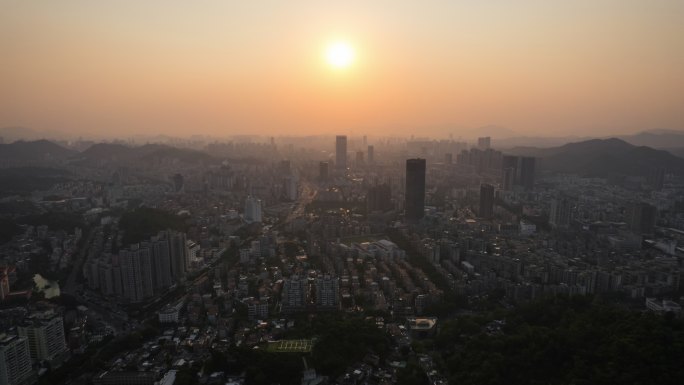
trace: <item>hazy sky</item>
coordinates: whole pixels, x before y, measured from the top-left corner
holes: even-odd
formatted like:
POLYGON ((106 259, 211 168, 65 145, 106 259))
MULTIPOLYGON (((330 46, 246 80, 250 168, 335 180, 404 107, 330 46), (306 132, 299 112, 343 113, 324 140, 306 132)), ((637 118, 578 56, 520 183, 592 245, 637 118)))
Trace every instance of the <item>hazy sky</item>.
POLYGON ((599 135, 655 128, 684 129, 684 0, 636 0, 346 1, 335 4, 329 1, 186 1, 0 0, 0 126, 21 126, 78 133, 117 135, 166 133, 170 135, 255 133, 268 135, 312 133, 458 135, 460 130, 495 124, 526 134, 563 135, 599 135), (340 38, 349 42, 357 52, 353 66, 342 70, 331 68, 323 59, 326 46, 340 38))

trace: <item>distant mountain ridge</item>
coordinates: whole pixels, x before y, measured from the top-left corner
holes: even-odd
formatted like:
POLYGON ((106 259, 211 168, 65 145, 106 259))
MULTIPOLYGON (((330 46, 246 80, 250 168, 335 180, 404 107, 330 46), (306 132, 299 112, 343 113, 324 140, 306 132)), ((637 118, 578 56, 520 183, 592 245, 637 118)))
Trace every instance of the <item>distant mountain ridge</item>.
POLYGON ((148 144, 140 146, 130 146, 118 143, 97 143, 80 152, 66 148, 48 140, 41 140, 32 141, 19 141, 7 144, 0 144, 0 160, 9 165, 18 164, 29 164, 59 162, 85 166, 92 165, 100 165, 106 163, 119 163, 123 164, 142 161, 162 161, 166 159, 175 159, 188 163, 214 163, 220 160, 204 152, 190 149, 174 147, 162 144, 148 144))
POLYGON ((654 130, 642 132, 632 135, 619 136, 619 138, 631 144, 639 146, 646 146, 660 149, 675 148, 684 148, 684 131, 668 130, 654 130))
POLYGON ((74 162, 79 163, 86 163, 119 162, 123 163, 139 161, 150 161, 166 159, 177 159, 184 162, 193 163, 204 162, 211 163, 219 161, 210 155, 200 151, 176 147, 160 144, 147 144, 140 146, 130 146, 114 143, 98 143, 90 147, 74 157, 74 162))
POLYGON ((558 147, 546 148, 519 147, 504 151, 509 154, 540 157, 540 168, 554 172, 579 174, 588 176, 607 177, 632 176, 648 176, 654 168, 664 168, 669 172, 684 176, 684 158, 677 157, 667 151, 659 150, 644 146, 635 146, 617 138, 595 139, 580 142, 570 143, 558 147))
POLYGON ((41 161, 64 160, 77 153, 75 151, 65 148, 53 142, 46 140, 37 140, 35 141, 19 141, 7 144, 0 144, 0 159, 8 161, 19 161, 23 162, 30 161, 41 161))

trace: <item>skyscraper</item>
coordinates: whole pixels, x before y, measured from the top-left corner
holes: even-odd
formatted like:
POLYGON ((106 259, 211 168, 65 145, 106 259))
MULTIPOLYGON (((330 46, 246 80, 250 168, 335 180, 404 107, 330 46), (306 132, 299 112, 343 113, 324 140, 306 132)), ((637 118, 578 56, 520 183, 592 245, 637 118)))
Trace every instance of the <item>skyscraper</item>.
POLYGON ((325 308, 336 308, 339 304, 339 282, 338 278, 331 277, 330 275, 324 275, 326 276, 316 278, 316 305, 325 308))
POLYGON ((484 150, 489 149, 491 146, 491 138, 489 137, 482 137, 478 138, 478 148, 484 150))
MULTIPOLYGON (((168 233, 172 275, 175 281, 183 281, 189 264, 188 261, 187 238, 186 234, 181 232, 169 231, 168 233)), ((259 216, 260 214, 260 205, 259 207, 259 216)))
POLYGON ((27 338, 31 358, 35 360, 46 360, 51 361, 67 351, 66 341, 64 331, 63 318, 51 311, 43 313, 36 313, 27 318, 17 329, 19 335, 27 338))
POLYGON ((357 151, 355 160, 356 164, 357 167, 362 166, 364 163, 364 155, 363 151, 357 151))
POLYGON ((405 200, 405 216, 408 221, 416 221, 420 219, 424 216, 425 188, 426 170, 426 159, 415 158, 417 159, 407 159, 406 164, 406 177, 405 200))
POLYGON ((8 335, 4 333, 0 335, 0 384, 7 385, 17 385, 27 380, 32 374, 32 365, 30 356, 28 338, 14 335, 8 335))
POLYGON ((550 212, 549 217, 549 223, 555 228, 565 228, 569 226, 571 217, 571 212, 572 206, 570 200, 566 196, 561 196, 552 200, 550 212))
POLYGON ((369 145, 367 148, 367 162, 369 165, 374 163, 374 147, 373 145, 369 145))
POLYGON ((632 231, 637 234, 653 234, 656 221, 657 213, 656 207, 644 202, 634 202, 627 210, 627 220, 632 231))
POLYGON ((502 155, 502 189, 506 191, 511 190, 513 186, 517 184, 518 165, 519 159, 517 156, 509 155, 502 155))
POLYGON ((536 159, 533 157, 522 157, 520 163, 520 183, 526 191, 532 190, 534 186, 535 172, 535 167, 536 159))
POLYGON ((319 165, 319 180, 324 181, 328 180, 329 176, 329 163, 327 162, 320 162, 319 165))
POLYGON ((487 184, 482 184, 480 190, 480 203, 479 216, 483 218, 490 218, 493 216, 494 194, 494 186, 487 184))
POLYGON ((262 214, 261 201, 257 198, 252 196, 248 196, 245 201, 244 218, 247 223, 253 223, 262 221, 262 214))
POLYGON ((283 196, 289 201, 293 201, 297 199, 298 193, 298 181, 296 176, 292 175, 288 175, 283 178, 283 196))
POLYGON ((284 281, 282 293, 282 301, 283 311, 295 311, 303 309, 306 304, 307 280, 296 275, 294 275, 284 281))
POLYGON ((137 250, 124 250, 119 250, 119 261, 121 268, 121 276, 123 292, 123 296, 131 302, 141 302, 144 298, 142 283, 143 275, 142 269, 138 255, 137 250))
POLYGON ((335 167, 339 170, 345 170, 347 167, 347 137, 343 135, 337 135, 336 138, 336 162, 335 167))
POLYGON ((510 168, 504 168, 502 171, 502 181, 501 186, 504 191, 508 191, 512 189, 515 183, 515 170, 516 169, 508 167, 510 168))
POLYGON ((171 265, 170 250, 168 239, 161 232, 157 237, 153 237, 150 243, 152 251, 155 277, 156 290, 162 290, 169 287, 173 284, 173 281, 171 265))

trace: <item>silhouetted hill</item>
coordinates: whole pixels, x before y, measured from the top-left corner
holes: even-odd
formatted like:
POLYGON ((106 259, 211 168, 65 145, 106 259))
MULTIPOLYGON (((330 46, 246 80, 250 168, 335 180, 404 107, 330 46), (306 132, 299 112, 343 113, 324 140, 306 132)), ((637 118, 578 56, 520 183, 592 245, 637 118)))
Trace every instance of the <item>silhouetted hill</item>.
POLYGON ((160 161, 166 159, 175 159, 185 163, 196 163, 201 162, 210 163, 217 162, 217 159, 205 153, 199 151, 165 146, 161 146, 161 147, 144 155, 141 158, 145 160, 156 160, 160 161))
POLYGON ((18 167, 14 168, 0 168, 0 197, 14 195, 27 195, 36 190, 44 190, 48 189, 54 185, 71 179, 71 174, 64 170, 52 168, 36 167, 18 167))
POLYGON ((134 147, 121 144, 109 143, 100 143, 94 145, 77 155, 73 161, 84 164, 110 162, 126 164, 125 163, 144 161, 161 161, 165 159, 176 159, 183 162, 189 163, 202 162, 216 162, 217 160, 208 154, 194 150, 178 148, 160 144, 146 144, 142 146, 134 147))
POLYGON ((612 138, 610 139, 596 139, 574 143, 570 143, 557 147, 542 149, 529 147, 512 149, 506 153, 543 158, 540 162, 541 168, 554 172, 571 173, 590 176, 609 177, 632 175, 648 175, 654 167, 664 167, 669 173, 684 174, 684 159, 677 157, 666 151, 658 150, 649 147, 632 145, 620 139, 612 138))
POLYGON ((21 162, 36 161, 52 161, 63 160, 73 155, 75 152, 52 142, 47 140, 38 140, 34 141, 19 141, 7 144, 0 144, 0 160, 21 162))
POLYGON ((639 146, 646 146, 661 149, 677 147, 684 147, 684 131, 664 130, 654 130, 626 136, 621 136, 620 138, 631 144, 639 146))
POLYGON ((663 148, 663 150, 667 151, 672 154, 678 157, 683 158, 684 158, 684 147, 679 147, 681 148, 663 148))
POLYGON ((135 155, 135 148, 121 144, 111 143, 97 143, 80 153, 77 158, 89 161, 120 160, 127 159, 135 155))

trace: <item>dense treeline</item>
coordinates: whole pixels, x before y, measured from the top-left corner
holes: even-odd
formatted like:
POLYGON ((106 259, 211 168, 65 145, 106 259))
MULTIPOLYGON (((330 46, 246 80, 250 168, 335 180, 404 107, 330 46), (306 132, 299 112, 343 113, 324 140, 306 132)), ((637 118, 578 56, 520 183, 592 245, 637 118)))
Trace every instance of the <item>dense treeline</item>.
POLYGON ((684 321, 674 318, 671 314, 662 316, 649 313, 629 311, 591 297, 562 297, 540 301, 514 309, 505 315, 505 325, 498 331, 486 317, 464 317, 445 323, 433 344, 440 353, 440 360, 448 372, 450 383, 467 384, 579 384, 681 384, 684 377, 684 321))
POLYGON ((0 197, 15 195, 28 195, 37 190, 47 190, 56 184, 70 180, 68 172, 64 170, 48 168, 34 167, 18 167, 12 168, 0 169, 0 197))
POLYGON ((47 225, 48 229, 53 231, 57 230, 61 230, 71 234, 73 233, 75 228, 78 227, 82 229, 85 227, 85 222, 80 214, 68 212, 46 212, 46 213, 24 216, 16 219, 16 223, 36 226, 47 225))
POLYGON ((162 210, 151 208, 139 208, 124 213, 121 218, 119 224, 120 229, 124 231, 124 235, 122 241, 124 245, 140 242, 149 238, 162 230, 170 229, 180 231, 186 231, 186 224, 184 218, 174 214, 162 210))
POLYGON ((301 317, 297 319, 295 328, 288 331, 283 337, 287 339, 314 338, 315 342, 311 353, 291 353, 269 352, 263 348, 235 347, 225 354, 214 351, 211 358, 204 365, 204 372, 223 371, 234 374, 245 373, 248 384, 299 384, 304 367, 303 358, 306 358, 309 367, 316 369, 317 373, 335 378, 351 365, 362 360, 366 354, 373 353, 384 359, 389 350, 389 340, 384 330, 378 328, 375 323, 356 316, 348 316, 332 314, 320 314, 313 317, 301 317))
POLYGON ((72 235, 76 227, 83 229, 85 226, 83 219, 79 214, 62 212, 46 212, 46 213, 26 215, 14 218, 6 217, 0 219, 0 243, 9 241, 15 236, 21 234, 23 230, 19 225, 27 225, 36 226, 47 225, 49 229, 53 231, 58 230, 62 230, 72 235))

